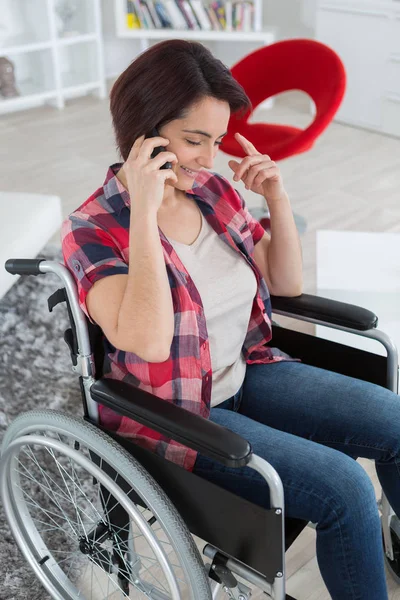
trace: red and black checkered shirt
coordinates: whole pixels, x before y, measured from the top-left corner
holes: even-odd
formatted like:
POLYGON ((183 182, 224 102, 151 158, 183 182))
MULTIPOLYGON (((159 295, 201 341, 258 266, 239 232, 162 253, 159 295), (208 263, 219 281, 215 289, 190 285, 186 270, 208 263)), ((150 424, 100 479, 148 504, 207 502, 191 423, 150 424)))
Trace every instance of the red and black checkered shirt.
MULTIPOLYGON (((118 350, 105 339, 106 354, 104 377, 122 380, 197 414, 207 418, 210 410, 212 375, 210 353, 205 316, 201 299, 192 279, 164 234, 159 230, 173 301, 175 316, 175 329, 169 358, 164 363, 149 363, 133 353, 118 350)), ((76 280, 81 308, 89 317, 85 301, 88 291, 97 280, 110 275, 128 274, 129 249, 130 199, 128 193, 116 176, 122 164, 115 164, 109 168, 104 184, 64 221, 62 229, 62 244, 65 263, 76 280)), ((242 197, 225 178, 218 174, 204 170, 196 177, 192 189, 185 192, 195 200, 208 223, 221 239, 244 258, 253 270, 257 280, 257 292, 255 296, 242 352, 247 364, 295 360, 264 344, 271 340, 271 306, 268 288, 253 258, 254 246, 263 236, 265 230, 250 214, 242 197)), ((140 444, 191 471, 198 453, 126 417, 117 414, 106 407, 99 407, 101 425, 131 439, 140 444)))

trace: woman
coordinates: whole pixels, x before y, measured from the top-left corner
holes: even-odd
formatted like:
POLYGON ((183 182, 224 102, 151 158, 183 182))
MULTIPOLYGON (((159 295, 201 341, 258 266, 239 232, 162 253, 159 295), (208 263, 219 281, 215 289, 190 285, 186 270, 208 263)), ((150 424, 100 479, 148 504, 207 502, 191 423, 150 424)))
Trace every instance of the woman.
MULTIPOLYGON (((265 344, 271 337, 271 311, 269 295, 296 296, 302 293, 302 266, 300 245, 289 201, 277 165, 239 134, 235 136, 247 155, 242 161, 229 160, 233 181, 242 180, 248 189, 265 197, 270 213, 271 235, 267 234, 246 208, 244 200, 228 180, 210 170, 232 114, 248 109, 249 100, 228 69, 200 44, 181 40, 170 40, 155 45, 138 57, 119 77, 111 92, 111 110, 117 143, 124 162, 110 167, 103 185, 67 219, 63 227, 64 259, 77 281, 82 309, 104 331, 106 348, 105 376, 128 382, 231 429, 249 440, 255 452, 273 464, 284 483, 286 515, 317 523, 317 556, 322 575, 333 600, 383 600, 387 598, 379 517, 372 483, 354 457, 375 458, 379 479, 394 510, 400 515, 400 479, 398 470, 400 430, 400 409, 397 395, 379 386, 308 366, 265 344), (157 147, 165 147, 154 159, 150 157, 157 147), (157 126, 159 135, 148 137, 157 126)), ((99 415, 104 426, 130 438, 188 469, 262 505, 269 502, 265 482, 253 469, 229 469, 102 406, 99 415)))

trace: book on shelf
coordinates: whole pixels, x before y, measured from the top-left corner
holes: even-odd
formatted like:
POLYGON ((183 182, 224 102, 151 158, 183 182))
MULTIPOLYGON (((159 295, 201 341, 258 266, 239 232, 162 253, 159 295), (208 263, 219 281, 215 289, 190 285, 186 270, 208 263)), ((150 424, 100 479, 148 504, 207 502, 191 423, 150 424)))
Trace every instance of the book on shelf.
POLYGON ((215 12, 211 7, 207 7, 207 11, 212 27, 213 30, 222 30, 222 26, 215 12))
POLYGON ((175 0, 164 0, 165 6, 168 13, 174 29, 187 29, 187 23, 182 12, 179 7, 175 0))
POLYGON ((146 26, 145 23, 144 15, 140 4, 140 0, 132 0, 133 6, 136 13, 138 19, 141 25, 141 27, 145 27, 146 26))
POLYGON ((196 16, 192 9, 191 3, 187 0, 178 0, 181 10, 184 14, 188 24, 188 28, 192 30, 200 29, 200 26, 196 18, 196 16))
POLYGON ((179 30, 228 31, 237 31, 250 32, 254 30, 254 7, 253 0, 217 0, 209 1, 207 5, 205 0, 126 0, 126 24, 129 29, 148 29, 171 28, 179 30))
POLYGON ((135 8, 133 4, 133 0, 127 0, 126 9, 126 23, 128 28, 131 29, 140 29, 142 25, 137 15, 135 8))
POLYGON ((217 18, 221 25, 221 29, 224 30, 226 26, 226 24, 225 3, 221 0, 216 0, 211 3, 210 7, 215 13, 217 18))
POLYGON ((242 26, 242 31, 247 32, 248 32, 252 31, 253 27, 253 23, 254 19, 253 15, 254 9, 253 5, 249 2, 248 2, 244 4, 244 8, 242 26))
POLYGON ((211 23, 205 7, 202 0, 190 0, 191 7, 196 16, 201 29, 206 31, 212 29, 211 23))
POLYGON ((154 2, 146 0, 146 4, 149 11, 151 15, 152 20, 156 29, 161 28, 162 28, 162 24, 154 5, 154 2))
MULTIPOLYGON (((158 1, 154 1, 155 8, 158 14, 162 24, 162 28, 172 28, 172 22, 164 4, 165 3, 160 0, 156 0, 158 1)), ((151 1, 153 0, 148 0, 151 1)))
POLYGON ((237 31, 250 32, 254 29, 254 7, 253 2, 247 1, 233 3, 232 12, 233 29, 237 31))
POLYGON ((142 12, 142 18, 144 23, 144 27, 148 29, 153 29, 155 28, 155 24, 152 18, 151 12, 150 12, 148 4, 146 0, 139 0, 140 7, 142 12))
POLYGON ((225 25, 225 30, 228 31, 232 31, 233 29, 232 11, 233 7, 232 5, 232 1, 227 0, 225 3, 225 18, 226 22, 225 25))

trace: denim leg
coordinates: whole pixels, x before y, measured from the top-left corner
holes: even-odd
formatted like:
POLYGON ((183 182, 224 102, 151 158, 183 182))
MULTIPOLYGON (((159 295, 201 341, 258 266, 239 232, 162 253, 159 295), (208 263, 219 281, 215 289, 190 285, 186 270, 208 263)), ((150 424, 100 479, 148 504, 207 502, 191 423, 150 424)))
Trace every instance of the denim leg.
MULTIPOLYGON (((336 600, 383 600, 387 598, 379 517, 372 483, 362 467, 346 454, 375 458, 380 480, 394 509, 399 506, 400 486, 397 467, 400 435, 400 404, 397 396, 378 386, 298 363, 278 363, 270 365, 248 365, 238 412, 232 411, 229 403, 212 409, 210 419, 238 433, 250 441, 254 452, 269 461, 277 470, 284 484, 286 515, 317 522, 317 556, 321 572, 332 598, 336 600)), ((242 469, 229 469, 199 455, 194 472, 258 504, 268 505, 268 489, 260 475, 247 467, 242 469)))
POLYGON ((247 367, 239 411, 246 416, 270 426, 336 449, 355 457, 374 459, 378 478, 387 497, 396 514, 400 517, 400 399, 398 395, 380 386, 300 363, 283 362, 267 365, 251 365, 247 367))

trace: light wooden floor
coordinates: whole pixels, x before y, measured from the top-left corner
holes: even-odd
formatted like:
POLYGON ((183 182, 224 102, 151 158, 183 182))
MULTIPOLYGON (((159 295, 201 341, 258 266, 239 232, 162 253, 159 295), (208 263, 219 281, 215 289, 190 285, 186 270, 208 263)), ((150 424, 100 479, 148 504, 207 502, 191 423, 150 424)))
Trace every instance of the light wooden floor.
MULTIPOLYGON (((305 292, 315 293, 315 238, 317 229, 337 229, 361 231, 400 232, 400 140, 334 123, 319 139, 313 149, 305 154, 290 158, 280 164, 294 211, 304 216, 308 224, 307 232, 302 236, 305 292)), ((65 217, 103 183, 108 165, 118 160, 114 147, 107 102, 89 96, 71 102, 63 112, 50 108, 43 108, 7 115, 0 118, 0 188, 5 191, 15 191, 56 194, 61 197, 65 217)), ((299 600, 327 600, 329 596, 319 574, 315 556, 315 532, 308 528, 289 551, 287 557, 288 591, 299 600)), ((281 95, 272 111, 256 113, 254 119, 287 123, 303 127, 311 121, 306 98, 297 92, 281 95)), ((227 165, 228 157, 220 152, 213 169, 230 178, 232 173, 227 165)), ((259 206, 261 201, 238 184, 249 206, 259 206)), ((400 600, 400 589, 389 577, 390 600, 400 600)), ((364 461, 366 467, 378 489, 372 464, 364 461)), ((58 235, 51 241, 58 242, 58 235)))

